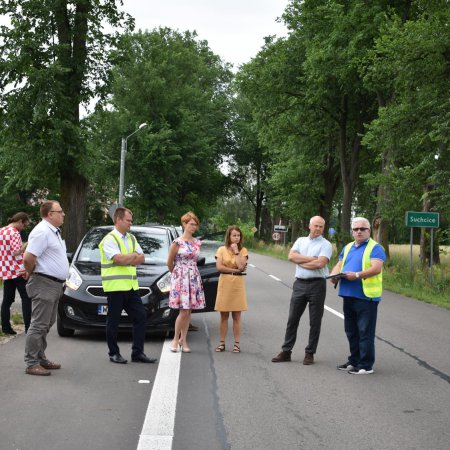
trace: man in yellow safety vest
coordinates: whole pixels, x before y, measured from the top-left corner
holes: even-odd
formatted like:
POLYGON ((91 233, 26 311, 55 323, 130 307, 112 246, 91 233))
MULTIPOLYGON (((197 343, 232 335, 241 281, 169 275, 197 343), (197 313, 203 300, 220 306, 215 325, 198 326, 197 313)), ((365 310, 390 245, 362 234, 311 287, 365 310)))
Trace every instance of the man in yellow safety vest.
POLYGON ((99 245, 101 256, 101 273, 103 290, 107 295, 108 306, 106 328, 107 342, 109 350, 110 361, 115 363, 126 364, 127 360, 121 356, 117 340, 120 319, 123 309, 133 321, 133 340, 131 358, 132 362, 155 363, 157 358, 148 358, 144 352, 144 347, 146 324, 146 313, 139 294, 139 288, 136 271, 136 267, 144 262, 144 254, 135 237, 129 232, 132 224, 132 213, 128 208, 118 207, 115 211, 113 216, 115 228, 105 236, 99 245))
POLYGON ((340 280, 339 289, 339 296, 343 297, 343 307, 345 331, 349 342, 350 354, 346 363, 339 365, 337 369, 347 371, 351 374, 372 374, 375 357, 375 333, 378 305, 381 300, 382 290, 382 273, 383 265, 386 260, 386 255, 382 246, 370 238, 370 222, 362 216, 352 219, 352 233, 355 240, 344 247, 340 254, 338 262, 332 270, 331 275, 338 275, 330 280, 335 284, 340 280))

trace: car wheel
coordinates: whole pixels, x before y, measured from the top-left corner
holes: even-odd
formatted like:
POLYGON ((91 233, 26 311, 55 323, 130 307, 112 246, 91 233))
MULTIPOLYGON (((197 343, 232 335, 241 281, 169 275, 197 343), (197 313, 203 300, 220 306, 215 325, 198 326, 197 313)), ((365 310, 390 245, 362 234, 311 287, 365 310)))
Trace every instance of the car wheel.
POLYGON ((62 320, 61 320, 58 315, 57 320, 57 331, 60 337, 70 337, 74 335, 75 331, 76 330, 65 328, 63 325, 62 320))

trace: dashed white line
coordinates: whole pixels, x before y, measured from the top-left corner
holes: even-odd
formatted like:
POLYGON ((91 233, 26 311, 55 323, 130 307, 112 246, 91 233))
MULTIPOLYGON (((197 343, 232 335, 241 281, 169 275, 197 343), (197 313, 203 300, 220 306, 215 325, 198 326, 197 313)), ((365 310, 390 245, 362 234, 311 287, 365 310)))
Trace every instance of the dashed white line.
MULTIPOLYGON (((344 319, 344 315, 333 309, 325 305, 324 308, 331 313, 342 319, 344 319)), ((273 279, 279 282, 282 282, 282 280, 278 278, 273 275, 269 274, 268 276, 273 279)))
POLYGON ((281 282, 282 280, 278 278, 273 275, 268 274, 270 275, 268 276, 275 280, 281 282))
MULTIPOLYGON (((174 432, 176 405, 178 392, 180 365, 181 361, 181 352, 175 353, 170 352, 171 339, 167 339, 163 347, 156 376, 139 441, 137 450, 171 450, 174 432)), ((344 315, 325 305, 324 308, 331 313, 342 319, 344 315)), ((270 274, 268 276, 277 281, 282 283, 282 280, 270 274)), ((145 384, 150 383, 150 380, 139 380, 138 383, 145 384)), ((248 265, 252 267, 257 267, 250 264, 248 265)))
POLYGON ((139 441, 137 450, 171 450, 174 433, 175 415, 178 391, 181 356, 181 352, 172 353, 169 348, 172 341, 168 338, 163 346, 156 376, 139 441))
POLYGON ((325 305, 324 308, 331 313, 342 319, 344 319, 344 315, 333 309, 325 305))

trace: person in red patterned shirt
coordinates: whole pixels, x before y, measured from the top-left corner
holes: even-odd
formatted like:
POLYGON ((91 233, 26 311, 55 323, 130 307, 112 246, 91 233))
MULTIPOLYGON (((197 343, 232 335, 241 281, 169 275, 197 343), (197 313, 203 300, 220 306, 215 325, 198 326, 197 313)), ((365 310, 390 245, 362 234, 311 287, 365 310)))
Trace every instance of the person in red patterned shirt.
POLYGON ((12 335, 17 334, 10 324, 10 308, 15 299, 16 289, 19 293, 22 301, 22 312, 26 332, 30 324, 31 316, 31 301, 26 291, 26 276, 23 264, 23 255, 28 243, 22 243, 20 232, 29 224, 30 220, 29 215, 23 212, 18 212, 12 218, 8 219, 9 224, 0 229, 0 277, 3 281, 3 299, 1 307, 1 324, 3 333, 12 335))

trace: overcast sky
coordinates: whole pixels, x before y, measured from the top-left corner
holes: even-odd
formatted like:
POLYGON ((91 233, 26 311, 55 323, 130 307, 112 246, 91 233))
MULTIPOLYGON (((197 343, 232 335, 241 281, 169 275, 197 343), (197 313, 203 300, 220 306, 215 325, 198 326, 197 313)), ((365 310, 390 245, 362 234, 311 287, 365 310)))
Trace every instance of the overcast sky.
POLYGON ((136 19, 136 29, 151 30, 159 26, 171 28, 180 31, 196 31, 200 40, 207 40, 212 51, 217 54, 225 61, 233 64, 235 69, 255 56, 264 44, 264 37, 270 35, 285 36, 287 32, 286 27, 275 20, 281 16, 289 0, 123 0, 123 9, 136 19))

